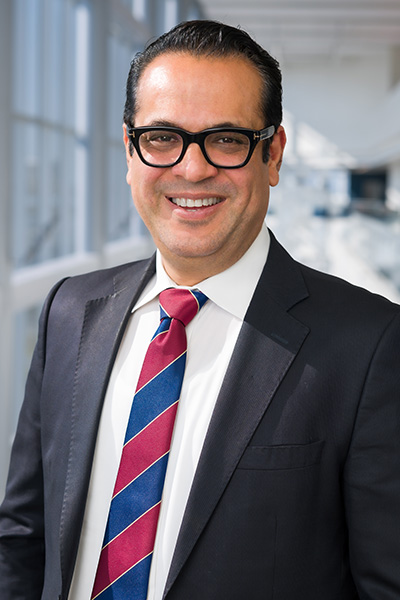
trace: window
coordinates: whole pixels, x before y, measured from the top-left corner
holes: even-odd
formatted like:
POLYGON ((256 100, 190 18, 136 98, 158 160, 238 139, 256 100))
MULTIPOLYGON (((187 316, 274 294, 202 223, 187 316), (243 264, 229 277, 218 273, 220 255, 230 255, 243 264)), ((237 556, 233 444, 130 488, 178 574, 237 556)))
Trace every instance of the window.
POLYGON ((126 182, 126 174, 127 170, 122 130, 126 80, 130 63, 134 54, 140 50, 114 36, 110 36, 108 44, 109 72, 108 99, 108 139, 107 143, 108 153, 107 232, 107 241, 111 242, 133 236, 137 237, 148 236, 146 229, 134 207, 131 196, 130 189, 126 182))
POLYGON ((90 16, 88 5, 67 0, 33 0, 28 3, 23 0, 16 0, 13 4, 14 11, 13 86, 12 108, 13 114, 12 204, 12 260, 15 268, 28 266, 84 250, 87 245, 86 223, 89 122, 88 115, 90 16))

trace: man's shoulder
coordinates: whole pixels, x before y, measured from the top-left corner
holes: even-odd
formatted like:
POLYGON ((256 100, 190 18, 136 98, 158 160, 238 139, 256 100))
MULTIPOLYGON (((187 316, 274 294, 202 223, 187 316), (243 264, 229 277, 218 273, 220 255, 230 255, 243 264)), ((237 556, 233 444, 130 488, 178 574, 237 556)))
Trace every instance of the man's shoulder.
POLYGON ((153 261, 153 257, 103 269, 100 269, 66 278, 57 284, 59 288, 65 294, 91 299, 117 293, 122 288, 127 285, 131 285, 139 284, 144 276, 150 271, 150 275, 154 272, 153 261))
POLYGON ((344 339, 347 345, 349 338, 366 348, 371 344, 376 345, 386 330, 393 330, 398 340, 400 335, 400 306, 392 302, 386 298, 333 275, 318 271, 303 265, 299 265, 309 294, 308 299, 293 309, 293 314, 313 331, 318 331, 333 343, 341 344, 344 339))
MULTIPOLYGON (((394 319, 399 320, 400 306, 377 294, 355 285, 339 277, 312 268, 297 261, 292 257, 274 240, 272 257, 274 265, 270 267, 269 272, 273 275, 274 293, 277 301, 281 303, 283 295, 286 308, 290 310, 291 314, 311 328, 317 326, 325 329, 328 324, 339 331, 344 329, 353 331, 358 327, 369 331, 373 329, 380 330, 385 327, 394 319)), ((267 294, 270 281, 267 277, 265 289, 267 294)))
POLYGON ((45 303, 44 313, 50 312, 54 314, 66 313, 70 314, 76 311, 81 312, 88 302, 100 300, 126 293, 128 298, 132 298, 138 290, 145 286, 155 271, 155 256, 151 258, 137 261, 68 277, 61 280, 55 285, 49 293, 45 303))
POLYGON ((355 284, 335 275, 319 271, 303 264, 299 263, 298 264, 310 294, 317 298, 323 299, 328 304, 331 302, 344 304, 349 302, 354 304, 360 308, 365 305, 376 310, 383 310, 383 312, 400 312, 400 306, 379 294, 361 286, 355 284))

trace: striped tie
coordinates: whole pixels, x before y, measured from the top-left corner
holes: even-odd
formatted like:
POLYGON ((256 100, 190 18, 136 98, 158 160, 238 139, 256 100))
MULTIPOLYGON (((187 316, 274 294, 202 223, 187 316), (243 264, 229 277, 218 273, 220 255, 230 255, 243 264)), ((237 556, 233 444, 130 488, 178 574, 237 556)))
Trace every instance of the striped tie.
POLYGON ((112 500, 106 530, 91 598, 101 600, 146 600, 151 561, 172 434, 185 366, 187 345, 185 327, 194 317, 207 300, 206 296, 197 290, 167 289, 160 294, 160 324, 147 350, 134 397, 112 500))

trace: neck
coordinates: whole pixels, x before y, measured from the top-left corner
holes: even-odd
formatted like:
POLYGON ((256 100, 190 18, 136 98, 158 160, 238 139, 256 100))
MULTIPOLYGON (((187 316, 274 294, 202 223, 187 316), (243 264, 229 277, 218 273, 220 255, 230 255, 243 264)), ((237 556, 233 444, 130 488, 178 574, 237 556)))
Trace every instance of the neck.
POLYGON ((161 252, 163 266, 169 277, 178 285, 191 287, 205 280, 226 270, 234 264, 244 255, 243 251, 237 255, 229 256, 230 260, 219 260, 213 255, 205 257, 184 257, 175 255, 171 258, 161 252))
POLYGON ((178 266, 165 260, 163 256, 163 265, 166 272, 171 279, 178 285, 191 287, 208 278, 218 273, 218 271, 214 272, 214 270, 199 268, 194 268, 193 263, 185 265, 181 264, 178 266))

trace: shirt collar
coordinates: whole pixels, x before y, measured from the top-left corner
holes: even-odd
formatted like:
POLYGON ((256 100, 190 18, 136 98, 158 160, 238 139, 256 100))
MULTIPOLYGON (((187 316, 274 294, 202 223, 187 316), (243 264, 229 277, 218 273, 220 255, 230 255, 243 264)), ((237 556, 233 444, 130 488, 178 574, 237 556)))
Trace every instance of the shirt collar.
MULTIPOLYGON (((203 292, 213 302, 236 317, 243 320, 260 277, 267 258, 270 244, 270 236, 267 228, 264 224, 259 234, 248 250, 236 263, 226 270, 199 283, 192 287, 203 292)), ((172 287, 186 287, 177 285, 168 275, 163 267, 161 253, 157 250, 156 263, 156 274, 150 281, 141 295, 132 312, 156 298, 164 289, 172 287)))

